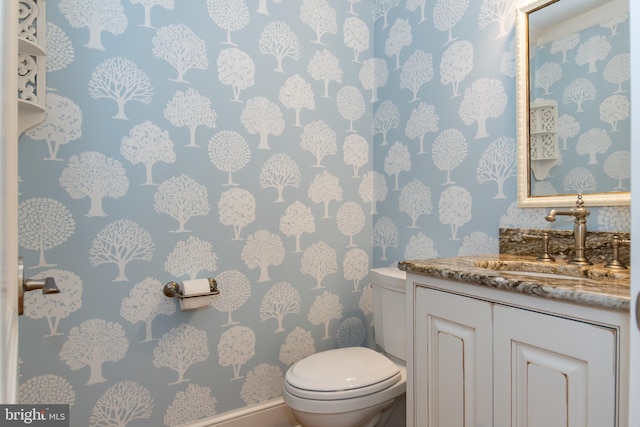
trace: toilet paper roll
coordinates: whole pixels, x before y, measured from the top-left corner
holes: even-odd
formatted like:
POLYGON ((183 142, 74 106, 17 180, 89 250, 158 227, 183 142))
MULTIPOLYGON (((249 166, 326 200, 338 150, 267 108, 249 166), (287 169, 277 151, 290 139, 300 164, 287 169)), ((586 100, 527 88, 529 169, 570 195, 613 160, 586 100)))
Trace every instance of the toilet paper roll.
MULTIPOLYGON (((197 279, 193 280, 184 280, 179 286, 183 296, 187 296, 208 293, 211 291, 208 279, 197 279)), ((201 296, 180 299, 179 302, 181 310, 194 310, 204 308, 208 308, 211 304, 211 295, 205 295, 201 296)))

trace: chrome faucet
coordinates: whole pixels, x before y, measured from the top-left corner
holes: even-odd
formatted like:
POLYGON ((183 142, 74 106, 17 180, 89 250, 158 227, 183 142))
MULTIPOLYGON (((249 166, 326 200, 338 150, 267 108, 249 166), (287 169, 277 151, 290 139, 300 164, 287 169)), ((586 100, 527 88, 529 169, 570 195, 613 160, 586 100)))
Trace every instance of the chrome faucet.
POLYGON ((587 229, 587 216, 591 213, 584 206, 584 202, 580 193, 578 196, 575 207, 567 210, 560 210, 552 209, 545 218, 548 222, 554 222, 557 215, 574 216, 574 222, 575 253, 569 264, 588 265, 593 264, 587 260, 585 256, 585 252, 587 229))

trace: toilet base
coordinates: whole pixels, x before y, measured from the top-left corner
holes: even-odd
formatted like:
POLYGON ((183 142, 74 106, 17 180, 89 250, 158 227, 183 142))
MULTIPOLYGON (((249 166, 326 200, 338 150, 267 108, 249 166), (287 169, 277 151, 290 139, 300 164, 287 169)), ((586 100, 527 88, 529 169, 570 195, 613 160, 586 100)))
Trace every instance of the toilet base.
POLYGON ((302 427, 383 427, 389 419, 398 403, 404 396, 389 400, 380 404, 354 411, 337 413, 325 413, 321 414, 304 412, 290 408, 293 415, 302 427))

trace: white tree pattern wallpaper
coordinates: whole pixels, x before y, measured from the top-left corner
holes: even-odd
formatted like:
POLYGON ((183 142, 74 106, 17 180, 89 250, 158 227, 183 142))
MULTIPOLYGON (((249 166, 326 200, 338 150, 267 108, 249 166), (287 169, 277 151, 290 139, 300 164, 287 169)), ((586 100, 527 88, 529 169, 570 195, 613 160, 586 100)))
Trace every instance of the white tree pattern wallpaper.
MULTIPOLYGON (((155 425, 178 426, 281 396, 284 374, 291 364, 315 352, 343 346, 373 346, 370 268, 395 265, 399 260, 498 252, 498 227, 548 227, 542 209, 520 210, 516 205, 514 0, 47 0, 47 113, 45 121, 27 131, 19 141, 19 243, 27 277, 55 277, 62 293, 54 295, 27 293, 20 328, 19 398, 24 403, 70 403, 72 427, 155 425), (161 294, 165 282, 214 277, 221 291, 207 310, 181 311, 177 301, 161 294)), ((590 229, 630 231, 627 208, 592 209, 590 229)), ((570 228, 569 221, 553 226, 570 228)))

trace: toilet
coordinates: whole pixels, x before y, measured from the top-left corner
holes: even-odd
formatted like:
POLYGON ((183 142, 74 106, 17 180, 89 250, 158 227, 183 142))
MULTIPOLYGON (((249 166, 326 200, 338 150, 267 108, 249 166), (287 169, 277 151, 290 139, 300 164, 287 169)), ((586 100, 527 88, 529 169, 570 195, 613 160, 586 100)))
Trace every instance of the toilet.
POLYGON ((397 404, 405 397, 406 388, 405 345, 405 288, 406 273, 393 267, 371 269, 370 275, 374 297, 374 339, 382 352, 363 347, 340 348, 316 353, 293 364, 286 372, 283 397, 291 412, 302 427, 384 427, 397 404))

